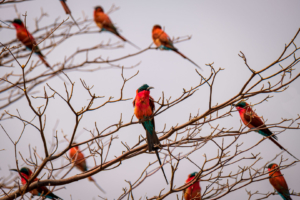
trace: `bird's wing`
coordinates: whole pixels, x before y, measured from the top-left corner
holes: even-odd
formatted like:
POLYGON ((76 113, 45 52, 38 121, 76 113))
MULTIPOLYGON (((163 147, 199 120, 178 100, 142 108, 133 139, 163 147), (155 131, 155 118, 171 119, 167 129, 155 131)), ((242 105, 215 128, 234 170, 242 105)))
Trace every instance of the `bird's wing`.
POLYGON ((132 104, 133 102, 133 107, 135 107, 136 98, 135 97, 133 101, 132 104))
POLYGON ((104 13, 103 12, 101 17, 102 23, 102 25, 105 30, 113 33, 117 35, 119 35, 119 34, 116 28, 113 24, 109 17, 104 13))
MULTIPOLYGON (((149 102, 152 112, 153 115, 155 108, 154 100, 150 95, 149 97, 149 102)), ((153 117, 152 122, 154 129, 155 131, 155 122, 153 117)))
POLYGON ((153 39, 157 39, 158 38, 163 46, 168 48, 172 50, 177 50, 174 46, 172 41, 168 35, 162 30, 156 32, 154 32, 153 37, 153 39))
POLYGON ((247 112, 244 113, 244 119, 247 121, 250 126, 250 128, 260 128, 260 130, 258 132, 264 136, 269 136, 273 134, 265 125, 264 123, 258 115, 250 108, 250 110, 248 107, 247 112))
MULTIPOLYGON (((34 38, 30 33, 26 31, 26 29, 22 30, 24 31, 21 31, 18 33, 17 34, 18 39, 25 45, 28 50, 32 50, 33 49, 33 45, 36 45, 37 44, 34 38)), ((35 46, 34 51, 34 52, 43 56, 38 46, 35 46)))
POLYGON ((149 102, 152 112, 154 112, 155 107, 154 100, 150 95, 149 98, 149 102))
POLYGON ((274 175, 276 174, 272 175, 276 177, 270 179, 270 181, 273 186, 276 190, 276 191, 282 195, 287 199, 290 199, 288 198, 290 195, 287 184, 282 174, 276 175, 278 174, 274 175))

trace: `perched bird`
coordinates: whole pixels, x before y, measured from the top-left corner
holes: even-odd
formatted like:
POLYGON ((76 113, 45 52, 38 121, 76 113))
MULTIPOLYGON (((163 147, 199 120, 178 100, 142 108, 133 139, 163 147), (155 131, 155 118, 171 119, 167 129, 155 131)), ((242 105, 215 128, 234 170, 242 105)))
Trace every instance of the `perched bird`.
POLYGON ((20 19, 15 19, 12 21, 7 21, 12 23, 16 30, 16 35, 19 40, 20 41, 25 45, 28 50, 32 51, 33 49, 34 53, 36 53, 44 64, 51 69, 51 67, 47 62, 44 57, 44 56, 41 52, 38 46, 33 46, 37 44, 34 38, 27 30, 23 23, 20 19))
POLYGON ((269 164, 267 168, 268 168, 269 174, 269 180, 271 184, 281 197, 285 200, 292 200, 291 196, 290 198, 290 193, 288 187, 288 186, 284 178, 279 169, 277 164, 271 163, 273 164, 269 164))
POLYGON ((183 54, 180 52, 178 50, 173 44, 172 40, 170 38, 162 29, 160 25, 154 25, 152 31, 152 37, 154 44, 162 50, 171 50, 182 56, 184 58, 188 60, 192 63, 197 67, 202 70, 202 68, 195 63, 183 54))
MULTIPOLYGON (((185 200, 201 200, 201 190, 200 186, 199 181, 196 181, 195 183, 186 189, 184 191, 184 196, 185 200)), ((188 178, 185 183, 187 184, 191 181, 193 180, 197 173, 198 172, 194 172, 194 173, 189 174, 188 178)))
MULTIPOLYGON (((69 155, 72 160, 72 162, 75 162, 75 167, 79 169, 79 170, 83 172, 88 171, 88 170, 85 158, 82 152, 80 151, 78 146, 75 146, 69 150, 69 155)), ((90 176, 89 178, 88 176, 88 180, 94 182, 94 183, 99 189, 100 190, 104 193, 106 192, 98 185, 94 179, 90 176)))
MULTIPOLYGON (((47 187, 43 186, 39 186, 41 187, 37 187, 37 188, 30 191, 31 194, 37 196, 43 196, 44 198, 53 199, 58 199, 62 200, 63 199, 57 196, 47 189, 47 187)), ((24 185, 28 182, 25 180, 27 180, 31 177, 32 173, 32 172, 29 168, 25 167, 24 167, 20 169, 20 174, 22 184, 24 185)), ((15 171, 18 172, 18 170, 16 169, 11 169, 11 171, 15 171)), ((37 178, 35 178, 33 182, 40 180, 37 178)))
POLYGON ((70 15, 70 16, 79 29, 80 31, 80 27, 79 26, 73 17, 71 13, 71 11, 66 3, 67 0, 59 0, 61 3, 64 9, 66 14, 70 15))
MULTIPOLYGON (((158 152, 158 149, 160 149, 161 144, 156 134, 155 129, 155 125, 154 118, 150 118, 152 115, 154 111, 154 100, 150 95, 150 89, 153 89, 153 87, 150 87, 146 84, 145 84, 138 88, 136 92, 136 96, 133 102, 135 116, 141 121, 144 128, 146 132, 149 153, 150 152, 154 150, 157 156, 160 165, 162 165, 161 162, 158 152)), ((165 178, 166 181, 168 185, 168 182, 164 171, 163 166, 161 168, 165 178)))
POLYGON ((103 8, 100 6, 96 6, 94 12, 94 20, 96 24, 100 29, 102 31, 107 31, 112 33, 119 37, 119 38, 125 42, 127 42, 138 49, 140 49, 140 48, 136 46, 136 45, 129 41, 119 34, 118 30, 116 28, 113 24, 111 20, 110 19, 106 13, 105 15, 103 8))
POLYGON ((239 112, 241 118, 243 122, 247 127, 251 129, 255 129, 259 128, 259 129, 255 131, 262 135, 269 138, 269 139, 281 149, 284 150, 292 156, 298 160, 297 158, 287 151, 284 147, 279 144, 276 140, 278 140, 277 136, 272 133, 266 126, 259 116, 253 111, 249 105, 249 104, 242 100, 236 104, 233 104, 239 112))

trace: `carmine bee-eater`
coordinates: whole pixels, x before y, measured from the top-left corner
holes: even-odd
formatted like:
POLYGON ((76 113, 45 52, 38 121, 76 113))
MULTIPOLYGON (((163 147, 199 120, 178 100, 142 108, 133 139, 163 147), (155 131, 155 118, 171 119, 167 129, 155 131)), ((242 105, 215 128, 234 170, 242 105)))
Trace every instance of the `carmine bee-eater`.
POLYGON ((107 31, 112 33, 119 37, 119 38, 125 42, 127 42, 133 46, 138 49, 141 49, 138 47, 134 44, 126 39, 122 36, 120 35, 116 27, 115 27, 110 19, 106 13, 105 15, 103 8, 100 6, 96 6, 94 12, 94 20, 96 24, 100 29, 102 31, 107 31))
POLYGON ((16 30, 16 35, 19 41, 20 41, 25 45, 27 49, 31 51, 33 50, 35 54, 37 54, 41 60, 45 65, 51 69, 52 69, 45 59, 38 46, 33 46, 37 44, 34 38, 27 30, 23 23, 20 19, 15 19, 12 21, 7 21, 12 23, 16 30))
POLYGON ((243 122, 248 128, 253 129, 259 129, 255 131, 264 136, 267 137, 275 144, 281 149, 284 150, 296 159, 299 160, 289 152, 282 146, 275 140, 277 140, 277 136, 272 133, 266 126, 259 116, 253 111, 249 105, 249 104, 242 100, 236 104, 233 104, 239 112, 241 118, 243 122))
MULTIPOLYGON (((134 109, 134 113, 138 120, 141 121, 144 128, 146 132, 148 147, 149 152, 153 151, 154 150, 157 156, 158 160, 161 166, 161 161, 158 153, 158 149, 160 149, 161 144, 156 134, 155 129, 155 125, 154 118, 149 118, 151 117, 153 113, 155 108, 154 105, 154 100, 150 95, 150 89, 153 89, 153 87, 150 87, 146 84, 145 84, 138 88, 136 92, 136 96, 133 102, 134 109)), ((166 181, 168 185, 168 182, 162 165, 161 167, 162 171, 166 181)))
POLYGON ((155 45, 162 50, 171 50, 175 52, 181 56, 185 59, 189 60, 192 63, 200 69, 202 70, 202 68, 183 54, 180 52, 178 50, 173 44, 172 40, 170 38, 162 29, 160 25, 154 25, 152 31, 152 38, 155 45))
POLYGON ((288 187, 288 186, 284 178, 279 169, 277 164, 271 163, 273 164, 269 164, 267 168, 268 168, 269 174, 269 180, 271 184, 281 197, 285 200, 292 200, 291 196, 290 198, 290 193, 288 187))
MULTIPOLYGON (((75 167, 79 169, 79 170, 83 172, 88 171, 88 170, 85 158, 82 152, 80 151, 78 146, 75 146, 69 150, 69 155, 72 160, 72 162, 75 162, 75 167)), ((87 180, 94 182, 94 184, 101 190, 104 194, 105 192, 97 183, 91 176, 87 178, 89 179, 87 180)))
MULTIPOLYGON (((200 186, 199 181, 196 181, 195 183, 186 189, 184 191, 184 196, 185 200, 201 200, 201 190, 200 186)), ((195 173, 191 173, 188 177, 188 178, 185 183, 187 184, 194 179, 197 173, 198 172, 193 172, 195 173)))
MULTIPOLYGON (((43 186, 41 186, 37 188, 30 191, 31 194, 37 196, 41 196, 45 198, 52 199, 57 199, 61 200, 63 199, 57 196, 47 189, 47 187, 43 186)), ((27 180, 31 177, 32 173, 32 172, 29 168, 25 167, 24 167, 20 169, 20 174, 22 184, 24 185, 28 182, 25 180, 27 180)), ((15 171, 18 172, 18 170, 16 169, 11 169, 11 171, 15 171)), ((36 178, 35 178, 33 182, 37 181, 40 179, 36 178)))
POLYGON ((61 3, 64 9, 66 14, 70 15, 70 16, 79 29, 80 30, 79 26, 73 17, 71 13, 71 11, 66 3, 67 0, 59 0, 61 3))

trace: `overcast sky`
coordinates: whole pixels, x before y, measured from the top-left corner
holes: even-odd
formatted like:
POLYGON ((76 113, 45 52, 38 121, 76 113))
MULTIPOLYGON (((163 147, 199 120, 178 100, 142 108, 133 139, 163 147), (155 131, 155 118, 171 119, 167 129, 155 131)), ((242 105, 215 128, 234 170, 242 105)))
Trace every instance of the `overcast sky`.
MULTIPOLYGON (((89 1, 69 0, 68 4, 75 19, 82 18, 83 11, 91 20, 94 6, 101 5, 107 12, 113 3, 121 8, 110 15, 111 20, 119 27, 123 36, 143 49, 152 44, 151 31, 154 24, 160 24, 171 37, 193 35, 191 40, 176 44, 179 50, 203 68, 203 76, 209 76, 210 70, 205 64, 214 62, 215 69, 225 68, 217 77, 214 85, 213 104, 224 102, 237 93, 251 74, 238 54, 241 50, 246 56, 250 67, 257 71, 264 68, 279 57, 286 43, 290 42, 300 26, 300 0, 281 1, 277 0, 251 1, 200 1, 194 0, 188 1, 142 1, 134 0, 120 1, 89 1)), ((117 63, 128 67, 142 61, 138 67, 125 71, 125 76, 130 77, 139 70, 139 75, 127 83, 124 92, 125 98, 134 98, 136 89, 145 83, 155 87, 150 93, 154 99, 158 99, 164 91, 166 97, 172 96, 172 100, 181 95, 183 88, 189 88, 199 83, 199 77, 195 71, 195 66, 175 53, 167 51, 151 50, 144 53, 117 63)), ((122 188, 129 186, 124 180, 134 182, 148 164, 156 159, 155 154, 144 154, 123 162, 118 169, 99 173, 93 176, 106 191, 105 196, 90 182, 84 180, 66 185, 66 189, 54 192, 64 199, 88 199, 99 199, 98 194, 109 199, 116 199, 123 193, 122 188)), ((100 104, 110 96, 118 97, 122 81, 120 68, 102 70, 92 73, 72 72, 68 74, 75 83, 73 106, 78 110, 87 103, 88 95, 80 83, 80 78, 86 80, 87 85, 94 85, 93 92, 106 98, 94 102, 95 106, 100 104)), ((284 93, 275 95, 267 102, 255 107, 258 115, 263 116, 270 123, 280 122, 282 118, 296 118, 299 111, 300 91, 299 87, 300 81, 296 79, 284 93)), ((92 130, 96 121, 100 130, 119 121, 120 114, 122 113, 124 123, 129 122, 133 114, 132 100, 108 105, 98 110, 85 114, 77 133, 84 132, 76 139, 78 143, 92 137, 83 128, 92 130)), ((156 117, 156 130, 161 131, 166 123, 167 128, 187 121, 190 114, 194 115, 204 112, 208 107, 209 91, 207 86, 203 86, 189 99, 156 117)), ((70 138, 74 124, 74 117, 65 103, 58 96, 51 100, 47 112, 47 125, 45 130, 47 141, 51 141, 54 124, 59 121, 57 128, 60 140, 62 139, 61 129, 70 138)), ((84 36, 79 36, 69 39, 50 53, 46 59, 52 65, 63 60, 65 56, 74 53, 78 47, 83 48, 92 46, 109 39, 115 42, 121 40, 110 33, 97 33, 84 36)), ((46 26, 60 16, 60 20, 67 18, 59 1, 38 0, 17 4, 18 11, 23 14, 27 12, 28 31, 34 30, 34 18, 39 17, 41 8, 50 15, 40 22, 46 26)), ((113 143, 108 159, 118 156, 126 149, 120 142, 125 141, 130 147, 138 142, 138 136, 145 133, 141 124, 136 124, 116 133, 120 138, 113 143)), ((14 149, 9 139, 1 128, 0 133, 0 148, 6 151, 0 151, 1 161, 0 177, 7 175, 9 169, 15 167, 14 149)), ((165 183, 162 174, 159 172, 149 178, 133 192, 135 198, 158 195, 162 187, 170 188, 165 183)), ((28 143, 44 156, 42 142, 37 131, 31 127, 27 127, 17 149, 26 157, 29 156, 28 143)), ((279 142, 296 156, 300 158, 299 144, 300 138, 298 130, 291 130, 278 135, 279 142)), ((281 151, 269 141, 265 141, 245 156, 260 152, 263 160, 258 163, 262 165, 281 151)), ((283 171, 286 181, 291 189, 300 192, 299 164, 283 171)), ((127 43, 125 47, 117 50, 101 50, 92 52, 90 55, 116 58, 138 51, 127 43)), ((189 173, 197 171, 195 166, 184 160, 179 166, 174 182, 177 187, 184 183, 189 173)), ((216 156, 217 148, 212 142, 189 156, 201 167, 204 152, 211 157, 216 156)), ((15 114, 17 108, 24 119, 30 119, 34 116, 24 98, 5 109, 15 114)), ((17 140, 22 129, 22 123, 17 120, 8 120, 0 122, 14 140, 17 140)), ((273 192, 272 186, 265 180, 245 187, 248 191, 264 193, 273 192)), ((0 20, 10 20, 16 18, 14 8, 9 4, 0 7, 0 20)), ((252 132, 241 137, 240 142, 244 142, 245 148, 255 144, 262 138, 259 134, 252 132)), ((238 113, 234 112, 232 117, 216 123, 228 128, 241 126, 238 113)), ((15 38, 15 30, 0 29, 0 41, 3 43, 15 38)), ((244 188, 232 194, 226 196, 222 199, 238 199, 248 199, 247 193, 244 188)), ((63 93, 63 82, 58 78, 54 78, 46 82, 52 87, 63 93)), ((267 95, 259 95, 248 100, 253 104, 262 100, 267 95)), ((169 181, 171 177, 170 164, 164 166, 169 181)), ((207 126, 201 133, 201 137, 210 134, 211 129, 207 126)), ((42 94, 43 83, 35 89, 42 94)), ((88 159, 88 166, 94 167, 93 159, 88 159)), ((69 176, 79 173, 78 169, 73 169, 69 176)), ((0 74, 11 71, 0 67, 0 74)), ((55 166, 60 166, 63 160, 54 161, 55 166)), ((42 105, 43 101, 35 101, 35 107, 42 105)), ((61 143, 59 149, 63 149, 68 143, 61 143)), ((203 182, 200 187, 205 188, 209 183, 203 182)), ((14 67, 14 72, 21 72, 19 67, 14 67)), ((235 169, 226 169, 225 171, 238 171, 237 165, 235 169)), ((278 195, 267 199, 281 199, 278 195)), ((174 194, 165 199, 176 199, 174 194)), ((285 157, 292 161, 291 157, 284 152, 285 157)), ((38 56, 33 56, 32 60, 37 60, 38 56)), ((300 38, 295 41, 300 45, 300 38)), ((24 164, 20 157, 19 163, 24 164)), ((240 166, 248 164, 244 162, 240 166)))

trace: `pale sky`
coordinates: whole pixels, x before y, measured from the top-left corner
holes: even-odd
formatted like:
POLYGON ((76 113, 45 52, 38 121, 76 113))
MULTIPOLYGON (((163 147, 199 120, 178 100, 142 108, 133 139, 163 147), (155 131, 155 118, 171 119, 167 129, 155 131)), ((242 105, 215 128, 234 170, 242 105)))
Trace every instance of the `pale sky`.
MULTIPOLYGON (((251 74, 238 54, 241 50, 246 56, 250 67, 257 71, 264 68, 280 56, 285 44, 290 42, 300 26, 300 1, 285 1, 272 0, 256 1, 193 1, 142 1, 134 0, 120 1, 90 1, 68 0, 68 4, 75 19, 82 18, 83 11, 91 20, 94 6, 101 5, 107 12, 113 3, 121 8, 110 15, 111 20, 119 27, 123 36, 143 49, 152 44, 151 31, 154 24, 160 24, 171 37, 192 35, 192 39, 175 45, 180 51, 202 67, 204 76, 209 76, 210 70, 205 64, 214 62, 215 69, 226 68, 218 75, 214 85, 213 104, 224 102, 237 93, 251 74)), ((169 51, 151 50, 136 56, 117 63, 128 67, 142 61, 138 67, 125 71, 125 76, 130 77, 139 70, 139 75, 127 83, 124 92, 125 98, 134 98, 136 89, 145 83, 154 87, 150 95, 157 100, 163 92, 174 99, 181 96, 183 87, 187 89, 197 85, 200 79, 195 70, 195 66, 175 53, 169 51)), ((92 177, 107 191, 105 196, 90 182, 84 180, 66 185, 66 189, 54 192, 63 199, 83 200, 88 199, 100 199, 98 195, 116 200, 123 192, 121 188, 129 186, 124 180, 134 182, 148 164, 156 159, 155 154, 143 154, 132 159, 124 161, 118 169, 99 173, 92 177)), ((72 80, 76 82, 72 105, 78 110, 87 103, 88 95, 80 83, 80 78, 85 80, 88 85, 94 85, 93 92, 106 98, 94 102, 95 107, 111 96, 118 98, 122 81, 120 68, 101 70, 92 73, 72 72, 68 74, 72 80)), ((300 81, 296 79, 284 93, 274 94, 272 99, 255 107, 257 114, 272 123, 279 122, 283 118, 296 118, 299 110, 300 91, 299 87, 300 81)), ((121 112, 125 123, 129 122, 133 114, 132 100, 108 105, 98 110, 85 114, 79 128, 77 142, 89 139, 91 135, 82 128, 93 130, 95 122, 101 130, 110 125, 118 122, 121 112)), ((167 128, 186 122, 190 114, 195 115, 208 109, 209 91, 207 86, 202 86, 194 96, 155 118, 157 132, 161 131, 166 123, 167 128)), ((74 53, 77 48, 86 48, 110 39, 114 42, 121 40, 111 33, 96 33, 85 36, 77 36, 68 40, 53 50, 46 58, 51 65, 63 61, 65 56, 74 53)), ((60 21, 67 18, 58 0, 54 1, 39 0, 17 4, 18 11, 23 14, 27 12, 27 23, 29 32, 34 29, 34 18, 39 17, 41 8, 50 15, 42 20, 41 24, 48 25, 60 16, 60 21)), ((62 139, 61 130, 70 137, 74 124, 74 117, 65 103, 57 96, 50 101, 47 113, 46 139, 50 142, 54 125, 59 120, 58 129, 60 141, 62 139)), ((124 129, 114 135, 120 138, 114 142, 108 158, 112 159, 126 149, 120 142, 124 140, 130 147, 138 142, 138 136, 145 133, 142 125, 138 124, 124 129)), ((161 172, 157 172, 132 192, 137 200, 145 195, 149 198, 159 194, 160 190, 164 187, 168 189, 161 172)), ((14 148, 2 129, 0 129, 0 149, 6 150, 1 152, 0 177, 7 176, 10 168, 15 168, 14 148)), ((41 138, 36 130, 28 126, 17 148, 25 157, 29 156, 28 143, 44 156, 41 138)), ((290 130, 278 135, 279 142, 296 156, 300 158, 299 144, 300 139, 299 130, 290 130)), ((269 141, 264 142, 250 152, 255 154, 260 152, 263 160, 259 162, 261 166, 281 151, 269 141)), ((127 43, 125 47, 117 50, 102 50, 94 51, 89 55, 116 58, 138 51, 127 43)), ((290 189, 299 192, 300 178, 298 165, 282 171, 290 189)), ((175 183, 177 187, 184 183, 189 173, 197 171, 196 167, 183 159, 175 177, 175 183)), ((30 119, 34 116, 28 107, 27 100, 23 98, 5 109, 16 115, 18 109, 23 118, 30 119)), ((212 142, 189 157, 200 166, 204 159, 204 153, 212 157, 216 156, 217 148, 212 142)), ((22 129, 22 123, 17 120, 0 121, 13 140, 17 140, 22 129)), ((267 179, 247 186, 247 191, 266 193, 274 190, 267 179)), ((234 112, 232 117, 215 123, 227 128, 239 128, 240 124, 238 113, 234 112)), ((11 3, 1 7, 0 17, 2 21, 17 18, 11 3)), ((258 142, 263 137, 254 132, 242 136, 239 142, 244 142, 245 148, 258 142)), ((0 40, 3 44, 15 38, 15 30, 0 29, 0 40)), ((221 199, 248 199, 247 192, 243 188, 233 194, 227 195, 221 199)), ((62 81, 57 77, 46 82, 52 87, 65 94, 62 81)), ((267 95, 259 95, 248 100, 253 104, 262 100, 267 95)), ((170 164, 164 166, 169 181, 171 177, 170 164)), ((201 131, 201 137, 210 134, 210 130, 208 126, 201 131)), ((44 83, 34 89, 42 94, 42 90, 46 83, 44 83)), ((53 163, 57 167, 61 165, 63 159, 59 159, 53 163)), ((73 169, 68 177, 78 174, 79 170, 73 169)), ((93 159, 88 159, 88 167, 94 167, 93 159)), ((201 182, 202 192, 209 183, 201 182)), ((13 69, 0 69, 1 75, 13 69)), ((35 100, 35 108, 44 102, 35 100)), ((267 198, 276 200, 281 198, 277 195, 267 198)), ((175 193, 165 199, 176 199, 175 193)), ((22 72, 15 64, 14 72, 22 72)), ((224 170, 236 172, 238 167, 224 170)), ((61 143, 59 150, 63 149, 67 144, 61 143)), ((292 161, 291 157, 284 152, 285 157, 292 161)), ((38 60, 37 56, 33 55, 32 60, 38 60)), ((300 38, 295 41, 300 46, 300 38)), ((19 157, 19 164, 24 164, 19 157)), ((293 195, 292 199, 300 199, 293 195)), ((245 156, 251 156, 249 151, 245 156)))

